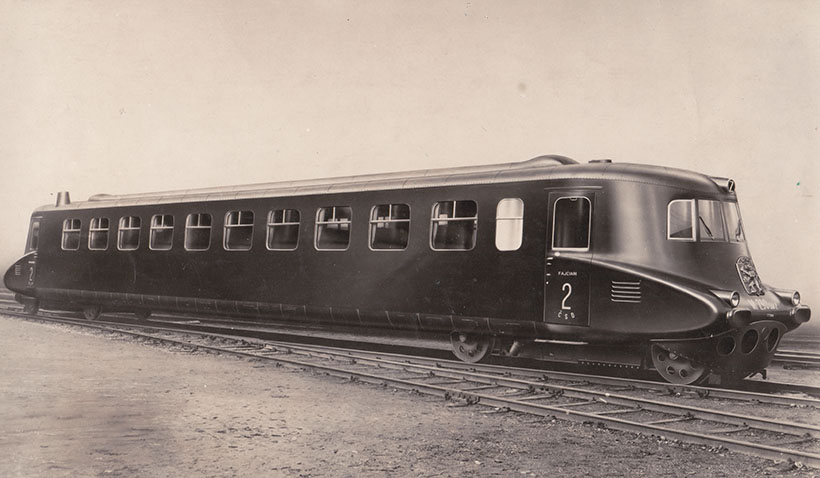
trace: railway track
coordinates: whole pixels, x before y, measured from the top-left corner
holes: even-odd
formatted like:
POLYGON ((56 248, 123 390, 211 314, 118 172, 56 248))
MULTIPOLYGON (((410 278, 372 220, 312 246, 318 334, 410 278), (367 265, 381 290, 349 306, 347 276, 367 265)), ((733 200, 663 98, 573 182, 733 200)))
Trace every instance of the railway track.
MULTIPOLYGON (((318 343, 324 345, 330 342, 343 342, 345 346, 352 348, 373 347, 375 342, 371 343, 323 337, 312 339, 303 334, 315 334, 315 329, 289 329, 283 332, 278 329, 270 333, 264 330, 270 325, 257 322, 226 321, 217 317, 204 318, 172 314, 152 316, 149 323, 180 329, 212 333, 283 341, 305 343, 318 343)), ((820 387, 802 384, 771 381, 746 380, 723 387, 717 386, 707 388, 694 386, 675 385, 664 381, 633 380, 631 386, 648 389, 665 390, 670 393, 684 393, 701 395, 722 396, 721 390, 743 391, 761 394, 768 397, 775 397, 779 394, 790 393, 820 397, 820 387)), ((784 357, 774 362, 784 366, 784 368, 807 369, 815 368, 820 358, 816 353, 796 351, 784 351, 784 357)), ((552 380, 559 380, 566 375, 569 381, 586 380, 593 376, 587 373, 570 373, 545 370, 539 367, 538 373, 549 373, 552 380)), ((12 312, 21 312, 22 308, 13 298, 11 293, 6 298, 0 290, 0 309, 12 312)), ((145 324, 126 313, 108 313, 107 318, 117 317, 121 322, 133 324, 145 324)), ((603 376, 596 376, 596 384, 614 380, 618 383, 628 379, 603 376)), ((437 359, 450 356, 449 352, 442 354, 435 354, 439 349, 431 349, 431 356, 438 355, 437 359)), ((69 314, 51 313, 55 316, 67 317, 69 314)), ((766 403, 777 403, 776 399, 768 399, 766 403)), ((435 346, 431 341, 425 346, 435 346)), ((449 351, 449 342, 445 349, 449 351)), ((787 398, 782 403, 792 399, 787 398)))
POLYGON ((651 435, 750 454, 776 460, 789 460, 820 468, 820 427, 813 425, 724 411, 726 400, 818 409, 820 400, 807 397, 775 397, 764 394, 699 387, 677 387, 651 382, 526 369, 468 364, 462 362, 321 346, 254 340, 241 337, 171 328, 152 323, 138 324, 109 321, 88 322, 84 320, 48 315, 34 317, 10 311, 6 314, 30 320, 76 325, 174 345, 190 350, 197 349, 267 361, 290 367, 304 368, 344 379, 394 387, 447 398, 458 405, 482 405, 492 407, 492 412, 509 410, 536 415, 589 423, 608 428, 651 435), (701 406, 710 399, 716 401, 713 408, 701 406), (698 406, 692 405, 684 394, 698 401, 698 406), (656 398, 647 398, 646 393, 655 394, 656 398))
POLYGON ((775 355, 772 363, 776 363, 781 364, 785 367, 818 368, 820 368, 820 353, 800 350, 780 350, 775 355))

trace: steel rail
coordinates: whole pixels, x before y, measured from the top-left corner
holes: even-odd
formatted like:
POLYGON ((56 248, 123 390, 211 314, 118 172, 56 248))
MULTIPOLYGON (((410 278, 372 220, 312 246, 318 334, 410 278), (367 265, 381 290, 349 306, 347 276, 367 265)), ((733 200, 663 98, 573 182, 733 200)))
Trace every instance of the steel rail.
MULTIPOLYGON (((813 398, 777 395, 739 390, 691 385, 682 385, 644 380, 535 369, 485 364, 470 364, 455 360, 446 360, 415 356, 331 347, 321 347, 325 349, 332 349, 356 358, 389 357, 398 360, 406 360, 430 365, 441 368, 446 367, 462 370, 477 371, 509 375, 513 374, 524 377, 539 380, 556 380, 617 387, 624 389, 639 389, 674 395, 692 394, 702 398, 717 398, 775 404, 787 406, 804 406, 820 408, 820 399, 813 398)), ((298 348, 310 349, 314 346, 298 344, 298 348)), ((280 346, 294 346, 280 341, 280 346)), ((820 388, 815 389, 820 395, 820 388)))
MULTIPOLYGON (((645 410, 680 415, 685 414, 698 419, 718 421, 735 425, 753 425, 757 428, 773 432, 820 438, 820 427, 811 425, 767 419, 727 412, 634 397, 615 393, 583 389, 572 386, 558 385, 541 381, 527 380, 505 375, 488 374, 477 371, 458 370, 442 368, 436 365, 418 364, 407 361, 386 360, 375 357, 343 354, 344 357, 352 357, 360 361, 366 361, 383 366, 388 364, 396 368, 409 369, 451 378, 468 378, 473 381, 526 390, 543 390, 560 391, 562 395, 578 398, 593 399, 602 403, 607 402, 627 406, 638 406, 645 410)), ((327 352, 311 347, 310 353, 324 353, 338 356, 339 352, 327 352)), ((283 344, 279 345, 294 351, 302 348, 283 344)))
MULTIPOLYGON (((423 379, 443 373, 451 378, 459 378, 458 383, 471 382, 480 383, 484 381, 497 382, 500 376, 440 370, 427 366, 421 366, 416 381, 348 369, 352 365, 362 366, 357 361, 347 361, 348 368, 329 366, 305 360, 296 360, 290 357, 293 353, 288 346, 282 347, 283 352, 239 339, 240 346, 216 346, 125 330, 121 328, 134 326, 117 324, 110 326, 91 324, 70 320, 36 317, 23 317, 27 319, 67 323, 154 340, 164 343, 257 359, 267 359, 281 364, 318 370, 333 376, 364 381, 371 383, 392 385, 446 397, 462 397, 473 403, 502 407, 527 413, 584 422, 591 421, 616 429, 644 434, 648 432, 683 441, 721 447, 731 450, 777 460, 789 459, 820 468, 820 455, 773 445, 753 443, 705 433, 677 429, 661 425, 678 420, 663 420, 645 423, 618 418, 606 413, 585 412, 570 408, 573 404, 549 405, 533 402, 534 385, 543 388, 547 384, 539 383, 534 384, 515 379, 504 379, 507 384, 515 383, 520 387, 525 387, 529 395, 521 398, 501 397, 490 394, 433 384, 424 383, 423 379), (290 355, 282 358, 283 353, 290 355)), ((385 361, 380 365, 406 370, 408 363, 385 361)), ((203 336, 214 335, 175 330, 173 333, 203 336)), ((588 400, 574 405, 582 405, 607 402, 604 400, 588 400)), ((644 402, 636 407, 630 406, 626 411, 648 405, 644 402)), ((611 401, 620 398, 610 395, 605 398, 611 401)), ((550 399, 548 394, 537 399, 550 399)), ((725 429, 712 432, 723 433, 725 429)), ((326 355, 331 352, 321 352, 326 355)))
MULTIPOLYGON (((799 393, 811 396, 820 396, 820 388, 806 385, 749 380, 742 381, 741 386, 761 390, 756 392, 734 388, 695 386, 697 385, 682 385, 665 382, 556 371, 484 364, 470 364, 455 360, 450 361, 439 358, 430 358, 392 353, 350 349, 323 345, 320 347, 333 348, 341 352, 377 355, 394 357, 398 359, 415 360, 446 364, 451 367, 466 369, 474 369, 479 366, 486 371, 496 371, 501 374, 514 372, 520 375, 532 378, 544 378, 548 380, 574 381, 607 386, 651 390, 672 395, 694 394, 702 398, 710 397, 759 402, 790 406, 807 406, 820 408, 820 399, 777 394, 784 392, 799 393)), ((176 320, 172 321, 152 319, 150 323, 129 324, 135 327, 163 328, 159 324, 175 324, 165 328, 170 331, 193 330, 186 328, 176 320)), ((199 332, 215 335, 222 334, 213 330, 200 330, 199 332)), ((232 333, 223 335, 236 338, 238 330, 228 329, 232 333)), ((130 320, 130 318, 114 313, 114 317, 130 320)), ((210 329, 226 330, 222 327, 203 326, 210 329)), ((121 324, 121 322, 101 322, 99 320, 95 323, 121 324)), ((18 306, 11 310, 20 313, 18 306)), ((306 344, 299 344, 303 347, 310 347, 306 344)), ((50 314, 55 317, 62 314, 50 314)), ((277 340, 265 340, 271 343, 277 340)), ((277 341, 283 345, 287 342, 277 341)))

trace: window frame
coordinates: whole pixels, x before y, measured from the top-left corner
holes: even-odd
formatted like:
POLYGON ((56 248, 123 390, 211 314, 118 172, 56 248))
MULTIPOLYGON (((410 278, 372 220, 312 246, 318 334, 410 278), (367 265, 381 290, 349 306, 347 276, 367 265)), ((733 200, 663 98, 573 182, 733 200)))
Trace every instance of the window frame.
POLYGON ((301 235, 301 220, 302 216, 300 210, 295 208, 278 208, 269 210, 266 223, 266 232, 265 245, 267 250, 272 251, 294 251, 298 249, 301 235), (294 247, 290 248, 274 248, 270 247, 270 241, 274 228, 283 226, 296 226, 297 233, 294 247), (298 216, 298 222, 285 222, 285 216, 287 211, 295 211, 298 216), (282 211, 282 216, 283 222, 279 223, 271 221, 276 211, 282 211))
POLYGON ((117 247, 119 251, 131 251, 138 250, 141 240, 141 217, 134 215, 132 216, 121 216, 118 225, 117 247), (123 231, 133 231, 137 230, 137 244, 132 248, 122 248, 122 239, 123 231), (131 225, 135 218, 139 221, 139 225, 135 227, 131 225), (123 227, 123 221, 127 219, 129 224, 127 227, 123 227))
POLYGON ((389 203, 385 204, 376 204, 372 206, 369 216, 368 231, 368 246, 370 250, 375 252, 390 251, 399 252, 407 250, 410 241, 411 215, 412 214, 410 205, 405 203, 389 203), (390 224, 397 223, 407 223, 407 241, 403 248, 373 248, 373 227, 380 223, 386 223, 390 224), (407 207, 407 219, 392 219, 393 206, 403 206, 407 207), (382 207, 384 206, 388 206, 388 219, 374 219, 373 216, 378 207, 382 207))
POLYGON ((352 241, 353 223, 353 210, 352 206, 327 206, 317 208, 315 219, 314 236, 314 246, 315 250, 320 251, 343 252, 349 250, 352 241), (319 248, 319 225, 328 225, 330 224, 348 224, 348 240, 345 248, 341 249, 337 249, 319 248), (327 209, 332 209, 332 218, 336 217, 336 208, 346 208, 350 210, 350 216, 347 220, 329 221, 320 221, 319 218, 322 210, 327 209))
POLYGON ((697 226, 697 212, 696 208, 697 204, 694 198, 688 199, 675 199, 670 201, 667 206, 667 240, 682 242, 697 242, 697 230, 699 229, 697 226), (670 212, 672 205, 677 202, 686 202, 690 203, 690 223, 692 231, 691 237, 671 237, 671 216, 670 212))
POLYGON ((209 251, 212 237, 213 218, 210 213, 199 212, 201 213, 190 213, 186 216, 184 237, 183 240, 183 246, 185 251, 196 252, 209 251), (208 229, 208 240, 205 248, 188 248, 189 229, 208 229), (210 224, 206 226, 200 225, 202 216, 208 216, 210 224), (195 217, 197 220, 197 224, 193 225, 189 224, 191 219, 195 217))
POLYGON ((478 201, 471 199, 461 199, 455 200, 452 199, 448 200, 435 201, 432 205, 429 225, 430 231, 428 236, 430 249, 439 252, 458 252, 471 251, 476 248, 478 240, 478 224, 479 212, 478 201), (434 248, 434 222, 446 222, 457 221, 473 221, 474 226, 473 231, 473 240, 470 248, 434 248), (453 202, 453 218, 440 218, 434 216, 436 208, 439 204, 453 202), (459 202, 471 202, 475 204, 475 215, 470 217, 464 216, 461 217, 457 216, 457 206, 459 202))
POLYGON ((591 242, 592 238, 591 234, 591 230, 593 214, 593 206, 592 201, 588 196, 582 195, 574 195, 572 196, 561 196, 555 199, 553 203, 551 240, 550 241, 551 250, 560 252, 564 251, 569 252, 588 252, 591 248, 591 242), (587 228, 587 243, 586 247, 555 247, 556 213, 557 205, 561 200, 566 199, 572 200, 573 199, 584 199, 589 204, 589 212, 587 228))
POLYGON ((498 251, 503 252, 517 251, 523 246, 523 236, 524 216, 525 204, 522 198, 512 197, 508 197, 506 198, 501 198, 496 205, 496 211, 495 224, 496 228, 495 235, 495 246, 498 251), (518 240, 516 248, 508 249, 503 249, 499 247, 499 222, 503 223, 510 222, 518 222, 519 226, 516 228, 516 232, 518 240), (504 201, 517 201, 521 206, 521 217, 499 217, 499 208, 504 201))
POLYGON ((152 216, 149 229, 149 250, 160 251, 171 250, 173 247, 173 241, 175 230, 175 220, 173 214, 156 214, 152 216), (168 247, 154 247, 154 239, 155 231, 165 231, 170 229, 171 233, 170 241, 168 243, 168 247), (155 219, 161 218, 162 225, 155 225, 155 219), (171 218, 171 225, 169 226, 164 223, 166 218, 171 218))
POLYGON ((105 217, 96 217, 91 219, 89 226, 88 242, 87 245, 89 250, 100 251, 104 251, 108 249, 110 234, 110 222, 109 218, 105 217), (92 239, 95 233, 101 233, 105 231, 105 247, 92 247, 92 239), (100 226, 95 227, 95 222, 96 220, 98 225, 103 218, 106 222, 106 227, 104 228, 100 226))
POLYGON ((256 216, 253 210, 247 209, 241 210, 230 210, 226 212, 223 221, 223 249, 227 251, 243 252, 250 251, 253 246, 255 220, 256 216), (239 227, 250 228, 250 240, 247 248, 228 248, 228 237, 229 228, 241 228, 239 227), (243 224, 242 221, 243 213, 250 213, 251 217, 251 224, 243 224), (238 223, 236 224, 229 224, 228 219, 232 213, 238 213, 237 217, 238 223))
POLYGON ((61 239, 61 250, 68 251, 75 251, 80 249, 81 240, 82 220, 78 218, 67 218, 63 220, 63 225, 61 239), (77 246, 73 248, 69 248, 65 247, 66 243, 66 233, 77 234, 77 246), (77 224, 77 229, 73 228, 75 220, 77 224), (70 228, 67 228, 67 224, 71 226, 70 228))

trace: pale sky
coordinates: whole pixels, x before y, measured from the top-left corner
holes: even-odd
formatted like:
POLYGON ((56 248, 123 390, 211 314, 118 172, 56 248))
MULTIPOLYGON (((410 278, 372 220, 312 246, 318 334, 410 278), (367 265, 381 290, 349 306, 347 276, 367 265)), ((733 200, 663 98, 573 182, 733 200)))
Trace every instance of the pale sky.
POLYGON ((820 1, 520 1, 516 2, 164 1, 0 2, 0 220, 0 265, 4 268, 23 252, 29 216, 34 207, 53 202, 57 191, 68 190, 75 201, 96 193, 126 193, 525 160, 541 154, 562 154, 583 162, 597 158, 672 166, 735 179, 753 258, 765 283, 803 291, 804 302, 820 307, 820 255, 816 250, 820 133, 820 1))

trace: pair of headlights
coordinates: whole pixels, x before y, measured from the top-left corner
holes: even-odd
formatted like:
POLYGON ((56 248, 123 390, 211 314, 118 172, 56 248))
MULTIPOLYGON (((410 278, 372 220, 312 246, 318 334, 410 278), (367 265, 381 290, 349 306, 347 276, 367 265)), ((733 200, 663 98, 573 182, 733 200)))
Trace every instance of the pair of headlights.
MULTIPOLYGON (((713 290, 712 292, 719 298, 725 301, 733 307, 737 307, 740 302, 740 293, 736 291, 727 291, 713 290)), ((769 289, 782 300, 790 301, 792 305, 796 307, 800 304, 800 293, 797 291, 793 291, 769 289)))

